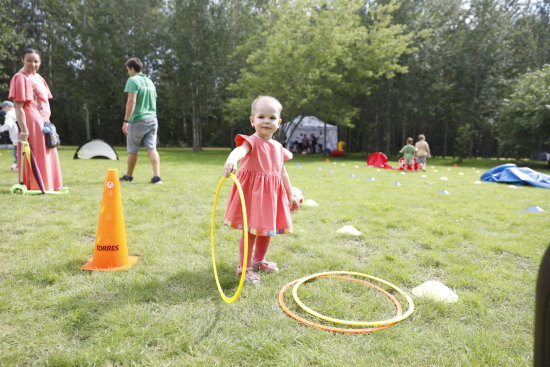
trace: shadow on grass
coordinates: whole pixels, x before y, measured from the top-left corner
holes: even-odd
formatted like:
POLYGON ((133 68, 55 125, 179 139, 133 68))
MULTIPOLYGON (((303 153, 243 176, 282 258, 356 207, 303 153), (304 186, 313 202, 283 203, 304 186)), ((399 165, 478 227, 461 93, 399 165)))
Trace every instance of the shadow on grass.
MULTIPOLYGON (((201 339, 209 335, 216 325, 223 302, 219 298, 212 272, 205 269, 197 272, 182 271, 168 278, 162 278, 152 277, 148 274, 137 274, 117 272, 88 273, 94 278, 90 287, 82 288, 76 292, 72 291, 70 296, 58 296, 59 302, 50 305, 55 317, 64 319, 67 331, 77 339, 81 341, 85 341, 101 330, 105 328, 107 320, 112 319, 112 314, 120 312, 128 313, 138 313, 145 312, 143 319, 147 319, 149 313, 154 314, 159 312, 168 314, 172 317, 178 313, 171 312, 172 306, 184 306, 189 303, 191 309, 195 308, 194 302, 200 300, 214 304, 215 311, 208 319, 208 325, 203 325, 201 334, 196 336, 201 339)), ((75 274, 82 271, 72 261, 61 265, 56 265, 55 270, 65 269, 70 273, 75 274)), ((38 280, 28 274, 22 275, 40 285, 51 284, 52 279, 38 280)), ((46 269, 42 269, 45 274, 51 273, 46 269)), ((127 316, 120 315, 121 320, 127 316)))

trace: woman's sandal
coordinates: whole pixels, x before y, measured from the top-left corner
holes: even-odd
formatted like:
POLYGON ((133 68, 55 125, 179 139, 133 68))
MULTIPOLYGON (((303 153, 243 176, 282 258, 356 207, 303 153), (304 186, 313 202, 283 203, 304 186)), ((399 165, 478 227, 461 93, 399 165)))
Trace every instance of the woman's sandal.
MULTIPOLYGON (((247 267, 246 269, 245 282, 250 284, 259 285, 261 284, 259 274, 253 272, 253 268, 251 267, 247 267)), ((242 268, 237 268, 236 272, 237 278, 241 279, 240 278, 242 273, 242 268)))
POLYGON ((255 271, 262 271, 266 273, 279 273, 279 270, 276 263, 272 262, 268 262, 264 260, 260 261, 258 261, 252 260, 252 269, 255 271))

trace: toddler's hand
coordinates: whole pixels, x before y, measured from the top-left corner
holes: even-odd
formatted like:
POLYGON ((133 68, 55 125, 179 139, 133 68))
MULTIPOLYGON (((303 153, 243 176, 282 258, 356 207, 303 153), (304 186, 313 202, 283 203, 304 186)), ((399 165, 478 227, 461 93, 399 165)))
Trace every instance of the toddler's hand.
POLYGON ((289 203, 290 209, 291 212, 298 211, 299 209, 299 205, 298 201, 294 198, 291 199, 293 200, 289 203))
POLYGON ((227 161, 224 166, 223 175, 225 178, 229 177, 229 174, 232 173, 234 174, 236 171, 236 167, 237 167, 236 163, 228 161, 227 161))

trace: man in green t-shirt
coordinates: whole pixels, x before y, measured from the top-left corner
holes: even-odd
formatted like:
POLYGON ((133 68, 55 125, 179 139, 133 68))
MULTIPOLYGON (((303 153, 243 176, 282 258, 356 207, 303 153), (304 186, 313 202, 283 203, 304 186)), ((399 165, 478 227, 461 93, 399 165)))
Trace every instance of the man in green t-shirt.
POLYGON ((137 58, 131 58, 125 64, 130 77, 127 81, 124 92, 128 93, 125 116, 123 122, 122 131, 127 137, 127 146, 128 156, 127 173, 119 180, 133 182, 133 172, 138 159, 138 154, 141 144, 143 143, 148 153, 153 169, 153 177, 150 182, 154 184, 162 184, 160 176, 160 159, 156 148, 158 125, 156 110, 156 89, 153 83, 146 75, 142 73, 143 65, 141 61, 137 58))

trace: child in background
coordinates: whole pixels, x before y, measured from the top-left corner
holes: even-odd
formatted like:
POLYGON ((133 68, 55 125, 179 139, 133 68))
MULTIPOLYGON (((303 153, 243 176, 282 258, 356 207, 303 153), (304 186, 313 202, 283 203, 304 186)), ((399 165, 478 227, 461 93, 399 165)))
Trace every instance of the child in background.
POLYGON ((416 148, 412 145, 413 141, 413 139, 409 137, 406 142, 407 144, 398 152, 403 153, 404 161, 404 171, 407 171, 407 166, 412 166, 411 170, 414 171, 414 155, 416 151, 416 148))
POLYGON ((431 157, 430 153, 430 149, 428 144, 425 140, 425 136, 422 134, 418 136, 418 140, 415 145, 416 149, 416 154, 419 171, 420 170, 426 171, 425 167, 426 163, 426 158, 431 157))
POLYGON ((9 131, 9 137, 12 142, 13 148, 14 164, 9 168, 12 170, 17 170, 17 153, 18 137, 19 133, 16 121, 16 117, 13 103, 10 101, 4 101, 1 105, 2 110, 6 113, 4 125, 0 126, 0 133, 5 131, 9 131))
MULTIPOLYGON (((289 176, 284 166, 284 161, 292 159, 292 153, 286 149, 278 142, 271 139, 282 121, 280 117, 282 106, 277 99, 267 96, 260 96, 252 103, 250 121, 256 132, 251 136, 237 135, 235 139, 237 146, 230 154, 225 163, 223 173, 224 177, 228 177, 230 173, 236 172, 237 162, 241 160, 241 168, 237 176, 241 185, 246 203, 246 208, 248 220, 248 255, 245 282, 260 285, 260 277, 257 271, 262 271, 268 273, 279 273, 276 263, 265 260, 271 236, 278 234, 287 234, 292 232, 292 223, 290 212, 297 210, 299 206, 293 194, 289 176)), ((243 230, 243 220, 240 199, 236 186, 234 184, 229 197, 225 216, 224 224, 233 228, 243 230)), ((239 245, 240 264, 236 271, 237 276, 241 276, 244 251, 244 233, 239 245)))

